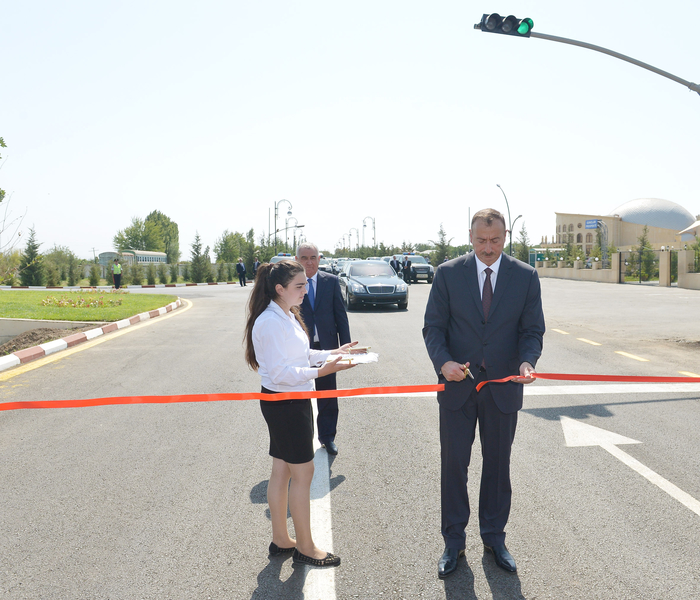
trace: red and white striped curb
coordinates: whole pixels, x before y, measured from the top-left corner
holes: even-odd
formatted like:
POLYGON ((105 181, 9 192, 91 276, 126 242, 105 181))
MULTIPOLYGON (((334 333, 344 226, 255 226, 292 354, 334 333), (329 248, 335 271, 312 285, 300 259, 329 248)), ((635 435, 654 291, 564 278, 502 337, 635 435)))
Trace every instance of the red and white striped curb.
MULTIPOLYGON (((103 291, 114 289, 114 286, 22 286, 0 286, 0 290, 26 289, 33 290, 88 290, 93 289, 103 291)), ((232 282, 214 282, 163 284, 129 285, 121 286, 121 289, 137 289, 160 288, 167 288, 214 285, 240 285, 238 281, 232 282)), ((253 284, 252 280, 247 280, 247 284, 253 284)))
POLYGON ((12 354, 0 357, 0 371, 8 369, 37 359, 42 357, 74 346, 113 331, 127 327, 168 313, 182 305, 182 299, 178 299, 164 307, 137 315, 133 317, 108 324, 104 326, 83 332, 73 334, 64 338, 15 352, 12 354))

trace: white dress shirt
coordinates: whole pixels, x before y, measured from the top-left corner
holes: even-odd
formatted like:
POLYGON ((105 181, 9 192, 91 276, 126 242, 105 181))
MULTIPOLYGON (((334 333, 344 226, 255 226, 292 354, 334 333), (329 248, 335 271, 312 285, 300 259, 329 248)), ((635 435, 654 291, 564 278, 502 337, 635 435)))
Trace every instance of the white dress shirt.
MULTIPOLYGON (((484 263, 475 255, 480 293, 483 299, 483 289, 486 279, 485 269, 489 267, 484 263)), ((490 266, 492 271, 490 279, 491 279, 492 291, 495 291, 497 277, 502 257, 501 253, 495 263, 490 266)))
POLYGON ((262 384, 267 389, 277 392, 308 391, 315 391, 315 382, 319 369, 330 355, 331 351, 315 350, 309 348, 309 338, 293 315, 287 315, 276 302, 271 301, 266 309, 255 321, 252 332, 253 344, 262 384))

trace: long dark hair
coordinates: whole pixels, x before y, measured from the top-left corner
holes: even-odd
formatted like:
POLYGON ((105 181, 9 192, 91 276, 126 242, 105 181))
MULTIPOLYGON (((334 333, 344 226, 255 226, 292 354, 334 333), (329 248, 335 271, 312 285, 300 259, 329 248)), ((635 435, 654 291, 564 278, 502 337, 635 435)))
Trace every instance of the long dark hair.
MULTIPOLYGON (((249 299, 247 310, 247 318, 244 336, 244 341, 246 348, 245 357, 248 364, 252 369, 257 371, 259 365, 255 355, 252 336, 252 332, 255 321, 264 311, 271 301, 275 300, 278 296, 275 285, 279 284, 286 288, 297 275, 305 271, 303 266, 295 261, 285 260, 273 264, 267 263, 260 265, 257 271, 254 287, 249 299)), ((308 336, 308 331, 303 321, 299 308, 295 306, 289 308, 308 336)))

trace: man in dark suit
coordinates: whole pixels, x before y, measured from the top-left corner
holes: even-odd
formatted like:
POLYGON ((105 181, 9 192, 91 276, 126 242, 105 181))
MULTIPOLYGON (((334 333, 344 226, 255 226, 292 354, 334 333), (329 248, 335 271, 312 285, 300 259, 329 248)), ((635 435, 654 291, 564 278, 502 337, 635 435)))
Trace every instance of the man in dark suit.
POLYGON ((253 279, 256 279, 258 269, 259 269, 260 264, 259 257, 257 256, 256 255, 253 264, 253 279))
MULTIPOLYGON (((351 341, 348 319, 337 276, 318 270, 320 259, 319 251, 315 245, 303 242, 297 249, 295 259, 304 266, 307 279, 307 292, 301 305, 302 315, 310 336, 311 348, 328 350, 337 348, 351 341)), ((338 398, 317 399, 318 413, 317 422, 318 438, 329 454, 335 455, 339 452, 334 440, 336 435, 338 415, 338 398)), ((335 373, 315 379, 317 390, 337 390, 335 373)))
POLYGON ((392 259, 389 263, 390 265, 398 275, 401 271, 401 264, 398 260, 395 254, 392 259))
POLYGON ((503 254, 506 232, 505 220, 497 210, 485 209, 473 215, 470 233, 473 252, 440 265, 436 271, 425 314, 423 334, 429 356, 445 390, 438 393, 441 451, 441 526, 446 549, 438 563, 438 577, 443 578, 454 572, 465 548, 465 530, 470 512, 467 491, 467 473, 477 422, 481 441, 483 461, 479 501, 479 526, 485 550, 493 554, 496 564, 507 571, 515 572, 517 565, 505 546, 505 529, 511 506, 510 457, 517 421, 517 414, 523 403, 523 383, 532 383, 536 362, 541 354, 545 328, 539 281, 536 271, 528 265, 503 254), (513 382, 487 385, 477 394, 475 386, 480 381, 503 378, 511 375, 519 375, 513 382))
POLYGON ((408 255, 404 255, 404 259, 402 264, 403 270, 403 279, 409 286, 411 283, 411 269, 412 263, 408 255))

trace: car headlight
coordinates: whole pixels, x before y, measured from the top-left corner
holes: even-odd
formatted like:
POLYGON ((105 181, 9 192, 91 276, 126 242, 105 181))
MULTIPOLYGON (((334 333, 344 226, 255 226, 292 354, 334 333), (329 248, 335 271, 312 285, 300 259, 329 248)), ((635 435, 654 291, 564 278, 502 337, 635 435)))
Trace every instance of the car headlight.
POLYGON ((407 284, 403 283, 401 283, 396 285, 396 291, 403 292, 407 291, 407 284))
POLYGON ((364 293, 366 292, 365 288, 361 284, 355 283, 351 283, 351 289, 353 293, 364 293))

